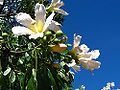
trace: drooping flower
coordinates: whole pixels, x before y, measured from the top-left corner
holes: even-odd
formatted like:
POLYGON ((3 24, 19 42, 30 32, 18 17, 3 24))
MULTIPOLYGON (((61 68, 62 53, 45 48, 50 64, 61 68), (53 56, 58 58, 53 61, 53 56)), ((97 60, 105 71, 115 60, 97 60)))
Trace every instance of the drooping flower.
POLYGON ((3 5, 4 0, 0 0, 0 5, 3 5))
POLYGON ((47 8, 48 10, 53 11, 60 13, 64 15, 68 15, 68 13, 61 9, 59 8, 65 4, 60 0, 52 0, 52 1, 51 5, 47 8))
POLYGON ((76 37, 74 33, 74 42, 72 50, 70 52, 75 54, 77 58, 78 59, 80 64, 82 64, 82 67, 86 68, 84 69, 89 69, 92 73, 92 70, 100 68, 101 63, 97 61, 91 60, 93 59, 97 59, 98 58, 100 54, 99 50, 94 50, 90 52, 87 51, 89 51, 89 47, 88 49, 87 45, 83 44, 79 46, 81 40, 81 36, 77 35, 76 37))
POLYGON ((15 18, 17 22, 18 22, 24 26, 17 26, 12 28, 12 32, 16 35, 18 36, 23 35, 28 35, 26 34, 30 35, 29 37, 30 39, 33 38, 35 39, 39 37, 43 37, 43 33, 48 30, 51 29, 49 30, 57 31, 58 28, 59 30, 59 26, 56 25, 61 25, 56 22, 52 20, 55 14, 54 13, 53 11, 52 13, 46 20, 46 11, 44 5, 37 3, 35 7, 35 20, 33 20, 29 14, 25 13, 21 13, 17 14, 15 18))

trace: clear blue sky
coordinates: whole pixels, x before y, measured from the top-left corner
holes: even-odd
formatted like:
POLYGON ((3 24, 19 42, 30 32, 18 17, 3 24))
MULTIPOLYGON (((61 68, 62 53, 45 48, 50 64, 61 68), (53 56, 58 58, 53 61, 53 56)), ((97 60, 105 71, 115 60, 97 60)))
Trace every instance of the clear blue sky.
POLYGON ((120 0, 63 0, 65 4, 66 5, 62 8, 65 10, 69 13, 69 16, 65 16, 65 20, 62 29, 65 34, 67 34, 68 38, 68 42, 72 44, 73 42, 73 35, 74 33, 82 35, 82 39, 81 44, 85 44, 91 49, 89 50, 99 49, 101 53, 100 57, 97 60, 101 62, 101 68, 93 71, 94 75, 92 77, 91 73, 83 68, 81 68, 81 71, 77 73, 75 73, 75 88, 79 87, 80 85, 84 85, 86 86, 86 90, 99 90, 104 86, 105 86, 107 82, 111 82, 114 81, 116 85, 116 87, 120 88, 120 0))

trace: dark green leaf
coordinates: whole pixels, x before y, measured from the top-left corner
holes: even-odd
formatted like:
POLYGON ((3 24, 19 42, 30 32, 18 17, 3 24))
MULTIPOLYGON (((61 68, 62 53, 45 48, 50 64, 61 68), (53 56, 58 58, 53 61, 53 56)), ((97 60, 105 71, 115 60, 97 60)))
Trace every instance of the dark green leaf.
POLYGON ((16 78, 15 72, 13 71, 10 73, 9 80, 12 84, 15 80, 16 78))

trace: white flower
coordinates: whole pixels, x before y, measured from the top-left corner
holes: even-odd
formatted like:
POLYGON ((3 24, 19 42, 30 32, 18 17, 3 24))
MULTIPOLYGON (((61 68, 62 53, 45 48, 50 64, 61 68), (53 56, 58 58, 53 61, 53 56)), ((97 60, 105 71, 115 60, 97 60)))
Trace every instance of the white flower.
POLYGON ((53 11, 52 13, 46 20, 46 11, 44 5, 37 3, 35 7, 35 20, 32 19, 30 15, 25 13, 21 13, 17 14, 15 18, 17 19, 15 20, 24 26, 17 26, 12 28, 12 32, 16 35, 18 36, 23 35, 28 35, 26 34, 30 35, 29 37, 30 39, 33 38, 35 39, 39 37, 43 37, 43 33, 49 29, 55 31, 57 31, 58 27, 59 29, 58 23, 52 20, 55 14, 54 13, 53 11))
POLYGON ((75 54, 80 63, 77 63, 79 64, 77 65, 82 64, 82 65, 85 69, 89 69, 92 73, 92 70, 100 68, 101 63, 97 61, 93 61, 92 59, 97 59, 98 58, 100 54, 99 50, 94 50, 90 52, 87 51, 89 51, 89 47, 88 49, 87 45, 83 44, 79 46, 80 42, 82 37, 78 35, 76 36, 74 33, 74 42, 72 50, 70 52, 75 54))
POLYGON ((112 87, 112 89, 115 85, 114 81, 113 83, 112 81, 110 84, 112 87))
POLYGON ((60 0, 52 0, 52 1, 51 5, 47 8, 48 10, 53 11, 60 13, 64 15, 68 15, 68 13, 61 9, 59 8, 65 4, 60 0))
POLYGON ((0 0, 0 5, 3 5, 4 0, 0 0))

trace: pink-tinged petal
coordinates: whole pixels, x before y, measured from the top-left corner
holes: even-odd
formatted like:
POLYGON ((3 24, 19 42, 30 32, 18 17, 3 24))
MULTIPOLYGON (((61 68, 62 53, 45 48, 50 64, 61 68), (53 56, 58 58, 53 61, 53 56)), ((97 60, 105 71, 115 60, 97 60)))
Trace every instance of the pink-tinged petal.
POLYGON ((43 37, 43 33, 34 33, 36 34, 31 34, 29 37, 29 39, 33 39, 31 38, 37 39, 39 37, 43 37))
POLYGON ((91 71, 95 69, 101 68, 100 67, 101 63, 97 61, 89 60, 86 61, 85 59, 84 61, 80 61, 82 65, 85 69, 89 69, 91 71))
POLYGON ((78 72, 77 71, 80 71, 80 66, 75 65, 71 67, 74 69, 74 71, 78 72), (78 70, 76 71, 76 70, 78 70))
POLYGON ((70 15, 65 11, 63 10, 58 8, 54 8, 54 11, 64 15, 70 15))
POLYGON ((50 25, 55 14, 53 11, 52 14, 47 18, 45 23, 43 32, 47 30, 48 26, 50 25))
POLYGON ((52 31, 56 32, 61 29, 60 28, 59 26, 62 25, 57 22, 52 20, 51 25, 50 23, 48 27, 50 30, 54 30, 52 31))
POLYGON ((25 27, 17 26, 15 27, 13 27, 12 30, 13 34, 17 35, 18 36, 22 35, 33 34, 33 32, 29 29, 25 27))
POLYGON ((89 59, 87 60, 97 59, 98 58, 100 54, 99 50, 95 50, 87 53, 78 53, 80 54, 76 56, 80 59, 87 59, 85 60, 89 59))
POLYGON ((33 20, 29 14, 25 13, 20 13, 15 16, 16 21, 28 28, 30 29, 34 29, 34 26, 31 24, 36 21, 34 20, 33 20))
POLYGON ((35 16, 36 18, 35 19, 37 23, 38 25, 39 23, 39 21, 43 23, 44 24, 45 23, 46 15, 46 11, 44 5, 37 3, 35 7, 35 16))

